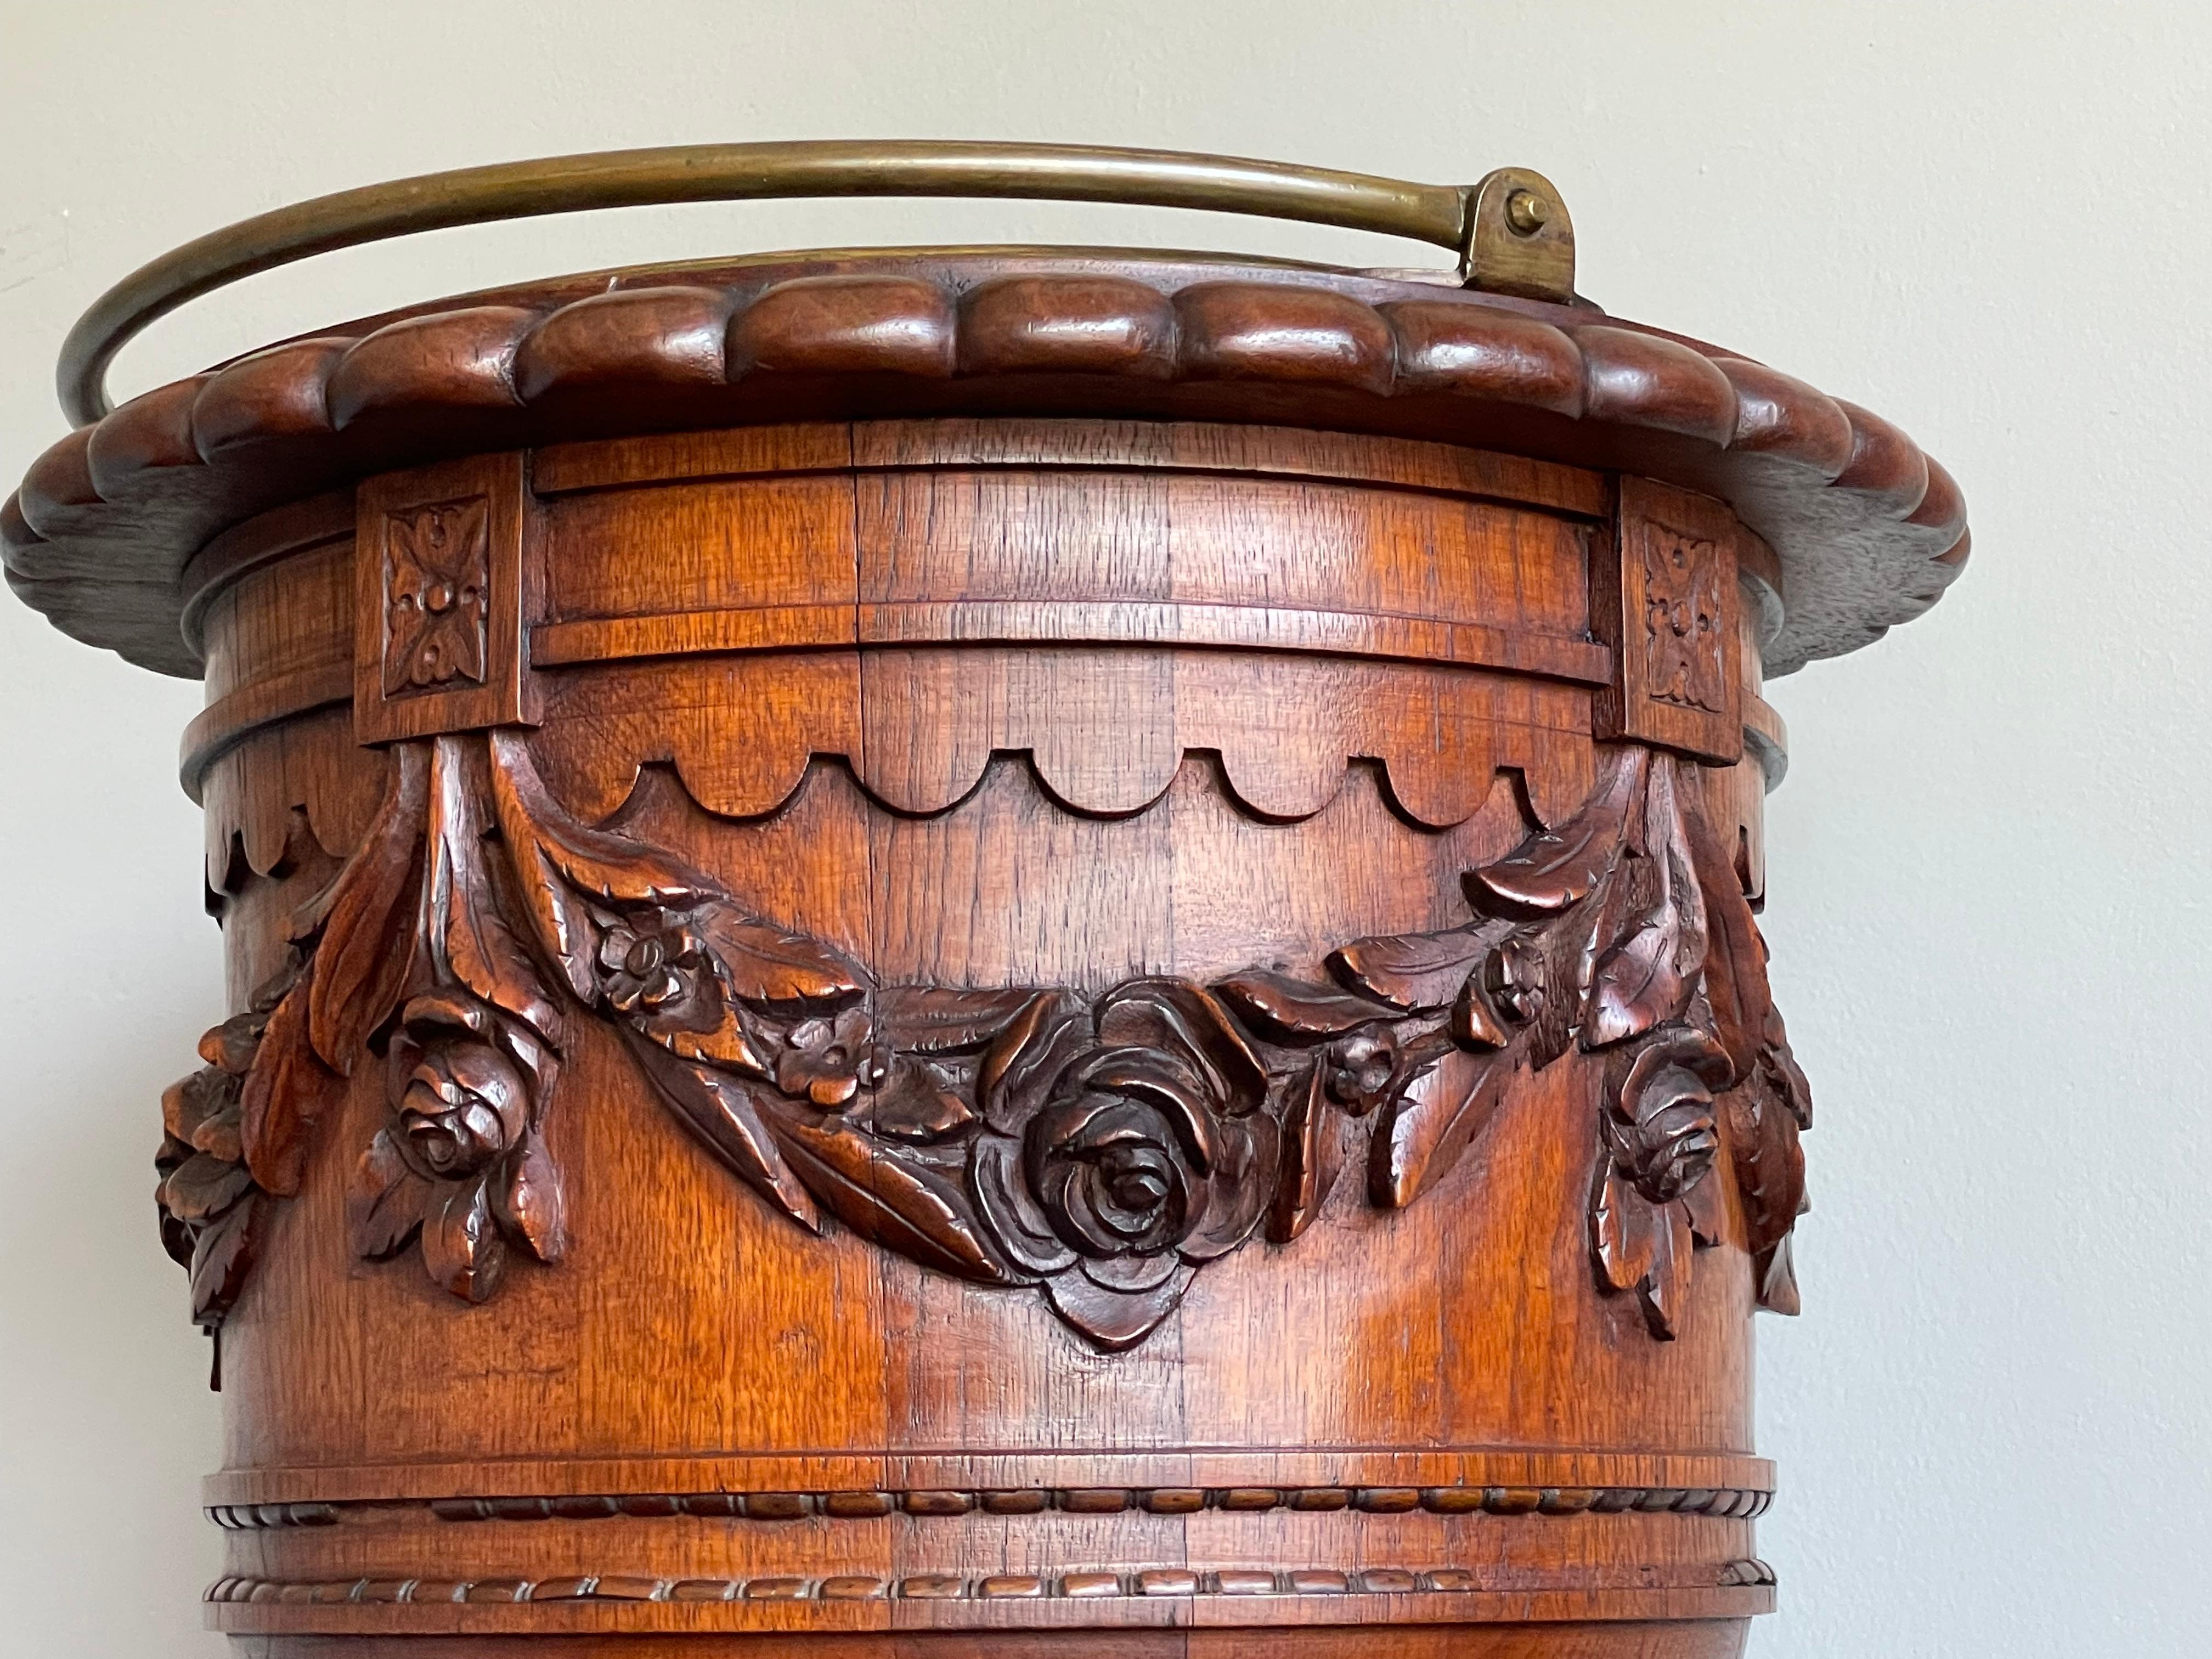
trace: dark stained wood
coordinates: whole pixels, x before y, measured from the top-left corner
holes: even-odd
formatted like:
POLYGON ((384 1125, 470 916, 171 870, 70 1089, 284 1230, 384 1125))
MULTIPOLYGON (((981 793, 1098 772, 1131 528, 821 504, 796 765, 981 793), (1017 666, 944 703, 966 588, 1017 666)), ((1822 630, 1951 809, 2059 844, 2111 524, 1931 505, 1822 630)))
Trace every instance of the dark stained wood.
MULTIPOLYGON (((1774 1480, 1750 1449, 1748 1315, 1796 1304, 1789 1255, 1808 1111, 1753 925, 1762 763, 1711 764, 1732 717, 1779 763, 1780 726, 1755 696, 1770 555, 1710 497, 1473 448, 1267 427, 968 418, 720 429, 495 453, 367 479, 351 535, 331 501, 244 525, 198 567, 212 703, 185 741, 241 1006, 165 1105, 163 1235, 193 1270, 192 1316, 219 1335, 231 1447, 206 1498, 233 1551, 208 1616, 270 1659, 526 1636, 593 1653, 967 1653, 988 1632, 1174 1653, 1722 1655, 1774 1597, 1752 1533, 1774 1480), (1694 655, 1627 635, 1620 564, 1658 501, 1709 543, 1694 655), (1605 726, 1634 686, 1687 723, 1605 726)), ((1194 301, 1231 341, 1248 299, 1234 289, 1194 301)), ((831 338, 842 289, 805 325, 831 338)))
MULTIPOLYGON (((1763 678, 1861 645, 1934 603, 1967 554, 1958 488, 1895 426, 1759 364, 1600 312, 1396 276, 1187 255, 957 249, 783 256, 568 277, 427 304, 283 343, 141 396, 51 447, 0 508, 7 580, 70 634, 209 684, 179 768, 206 812, 208 896, 227 929, 228 1006, 163 1103, 156 1201, 227 1401, 227 1455, 204 1499, 229 1551, 205 1614, 257 1659, 544 1653, 632 1659, 1060 1655, 1126 1659, 1718 1659, 1775 1601, 1753 1529, 1775 1492, 1751 1426, 1751 1314, 1793 1311, 1810 1103, 1765 974, 1764 798, 1788 763, 1763 678)), ((1512 221, 1504 172, 1474 202, 1491 272, 1569 252, 1566 218, 1512 221)))
POLYGON ((1729 511, 1711 499, 1630 476, 1621 478, 1616 527, 1617 558, 1595 562, 1591 611, 1595 632, 1614 649, 1613 679, 1595 700, 1594 732, 1603 738, 1630 738, 1670 746, 1719 766, 1731 766, 1743 755, 1744 729, 1736 660, 1741 647, 1735 546, 1740 538, 1729 511))
MULTIPOLYGON (((48 449, 0 509, 0 561, 15 591, 74 635, 208 684, 179 770, 206 811, 208 898, 226 928, 228 1008, 162 1103, 156 1207, 225 1397, 227 1453, 204 1498, 228 1553, 204 1613, 252 1659, 1722 1659, 1777 1594, 1755 1546, 1776 1478, 1753 1443, 1752 1315, 1793 1311, 1810 1103, 1766 976, 1763 799, 1788 763, 1763 678, 1864 643, 1935 602, 1968 547, 1959 489, 1897 427, 1755 362, 1600 312, 1396 276, 1186 255, 957 249, 789 256, 568 277, 428 304, 282 343, 136 398, 48 449)), ((1569 250, 1565 215, 1515 228, 1494 192, 1476 204, 1510 258, 1569 250)))
POLYGON ((526 558, 525 542, 537 532, 526 497, 525 456, 513 453, 472 457, 368 481, 357 493, 355 552, 356 729, 362 743, 377 743, 492 726, 534 724, 538 710, 538 684, 528 671, 528 632, 542 605, 541 558, 526 558))
POLYGON ((0 514, 0 552, 11 586, 69 630, 167 672, 198 673, 201 660, 180 629, 179 571, 210 538, 266 508, 402 465, 579 438, 862 416, 1053 414, 1265 423, 1449 441, 1589 467, 1620 468, 1726 500, 1771 544, 1788 576, 1790 610, 1768 653, 1773 672, 1857 647, 1931 605, 1965 560, 1965 507, 1953 481, 1893 425, 1763 366, 1595 311, 1380 276, 1138 254, 951 253, 838 255, 547 284, 457 300, 279 346, 134 399, 51 448, 0 514))

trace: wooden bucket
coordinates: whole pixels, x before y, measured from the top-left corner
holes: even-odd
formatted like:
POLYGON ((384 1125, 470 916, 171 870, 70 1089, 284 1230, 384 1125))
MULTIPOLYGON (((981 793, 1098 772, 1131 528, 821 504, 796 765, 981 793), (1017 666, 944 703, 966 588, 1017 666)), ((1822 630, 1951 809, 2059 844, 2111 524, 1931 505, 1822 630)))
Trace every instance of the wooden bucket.
POLYGON ((229 1443, 206 1500, 232 1551, 208 1617, 268 1659, 506 1653, 1708 1656, 1735 1654, 1775 1594, 1753 1534, 1774 1489, 1748 1412, 1753 1309, 1789 1310, 1807 1097, 1765 988, 1760 798, 1784 761, 1761 672, 1848 647, 1929 603, 1964 555, 1957 492, 1893 428, 1755 365, 1572 305, 1338 270, 1139 254, 926 252, 743 261, 464 298, 277 347, 125 405, 42 459, 0 523, 12 581, 70 630, 210 687, 185 746, 238 1008, 166 1102, 162 1226, 217 1345, 229 1443))

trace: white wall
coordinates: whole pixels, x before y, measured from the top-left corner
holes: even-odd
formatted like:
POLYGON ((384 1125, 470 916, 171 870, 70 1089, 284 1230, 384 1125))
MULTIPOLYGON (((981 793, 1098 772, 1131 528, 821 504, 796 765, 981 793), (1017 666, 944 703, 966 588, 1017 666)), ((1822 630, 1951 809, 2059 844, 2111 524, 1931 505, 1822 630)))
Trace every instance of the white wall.
MULTIPOLYGON (((1808 1317, 1762 1322, 1760 1431, 1786 1488, 1760 1536, 1784 1590, 1753 1651, 1777 1656, 2203 1653, 2212 1592, 2194 1544, 2212 1480, 2206 1231, 2207 701, 2208 328, 2202 281, 2212 193, 2212 10, 2185 3, 1485 3, 787 0, 779 4, 0 2, 0 468, 8 482, 63 428, 49 392, 52 355, 70 319, 108 282, 176 241, 290 199, 399 173, 542 153, 688 140, 807 136, 1012 137, 1184 146, 1449 179, 1521 161, 1554 177, 1576 213, 1584 290, 1614 310, 1734 345, 1899 420, 1963 481, 1979 550, 1943 605, 1873 650, 1778 684, 1796 766, 1771 807, 1775 977, 1820 1103, 1812 1152, 1818 1208, 1800 1235, 1808 1317)), ((198 817, 173 784, 174 740, 198 689, 122 666, 0 602, 0 834, 9 895, 0 976, 0 1591, 10 1651, 46 1659, 216 1655, 192 1601, 218 1559, 195 1486, 219 1455, 203 1342, 184 1324, 184 1284, 156 1248, 149 1198, 158 1093, 218 1007, 217 933, 199 912, 198 817)), ((848 204, 693 209, 445 234, 259 280, 162 325, 121 368, 126 392, 314 322, 483 282, 635 258, 849 240, 1153 240, 1396 264, 1407 249, 1347 234, 1100 208, 848 204)))

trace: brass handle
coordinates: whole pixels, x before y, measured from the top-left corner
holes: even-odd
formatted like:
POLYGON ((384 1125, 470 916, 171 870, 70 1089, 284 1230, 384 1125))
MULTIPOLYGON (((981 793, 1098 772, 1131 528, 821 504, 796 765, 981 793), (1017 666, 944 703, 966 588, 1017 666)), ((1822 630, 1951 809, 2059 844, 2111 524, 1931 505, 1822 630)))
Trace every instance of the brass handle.
POLYGON ((1174 152, 1085 146, 982 143, 820 141, 677 147, 599 153, 453 170, 342 191, 263 214, 197 239, 140 268, 100 297, 70 331, 58 362, 57 382, 63 409, 79 425, 106 414, 106 371, 121 348, 161 315, 231 282, 325 252, 434 228, 620 206, 806 197, 994 197, 1093 201, 1188 208, 1304 221, 1420 240, 1458 252, 1468 285, 1563 301, 1572 296, 1572 228, 1556 192, 1538 173, 1501 168, 1475 185, 1437 185, 1267 161, 1174 152))

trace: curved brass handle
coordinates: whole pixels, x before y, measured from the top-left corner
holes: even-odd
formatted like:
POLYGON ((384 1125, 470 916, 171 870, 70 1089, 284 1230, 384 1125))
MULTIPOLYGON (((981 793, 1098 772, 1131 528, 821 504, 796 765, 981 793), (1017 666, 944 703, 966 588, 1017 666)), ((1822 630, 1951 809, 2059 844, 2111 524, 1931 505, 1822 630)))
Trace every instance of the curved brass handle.
POLYGON ((495 221, 622 206, 779 198, 901 196, 1029 198, 1179 207, 1298 220, 1419 239, 1458 252, 1469 285, 1564 301, 1572 295, 1572 233, 1564 206, 1547 179, 1522 169, 1498 169, 1474 186, 1433 185, 1274 162, 1165 151, 1085 146, 979 143, 820 141, 678 147, 589 154, 444 172, 338 192, 258 216, 187 243, 139 269, 100 296, 71 329, 60 352, 56 380, 64 412, 79 425, 106 414, 106 370, 121 348, 161 315, 233 281, 325 252, 422 231, 495 221))

